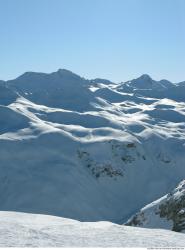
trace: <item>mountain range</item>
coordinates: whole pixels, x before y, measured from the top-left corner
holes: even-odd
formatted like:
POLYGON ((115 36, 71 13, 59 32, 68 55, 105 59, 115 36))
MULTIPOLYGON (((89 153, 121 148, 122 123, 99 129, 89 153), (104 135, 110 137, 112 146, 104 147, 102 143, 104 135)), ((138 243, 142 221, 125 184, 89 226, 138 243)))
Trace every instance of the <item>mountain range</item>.
MULTIPOLYGON (((185 82, 173 83, 167 80, 156 81, 146 74, 127 82, 115 83, 105 79, 98 78, 91 80, 85 79, 64 68, 50 74, 31 72, 27 72, 13 80, 0 82, 0 210, 43 214, 63 217, 86 222, 93 221, 108 221, 120 224, 128 224, 136 226, 175 229, 160 222, 164 217, 171 221, 170 217, 158 216, 154 223, 145 223, 138 211, 144 212, 144 218, 148 216, 149 210, 145 206, 152 203, 149 207, 151 216, 155 217, 154 208, 159 207, 158 202, 154 202, 173 190, 185 177, 185 82), (137 216, 136 223, 131 223, 133 216, 137 216)), ((180 196, 183 201, 180 207, 177 206, 176 214, 181 211, 181 218, 185 216, 182 212, 185 206, 184 196, 180 196)), ((167 205, 168 198, 161 198, 167 205)), ((175 231, 184 231, 183 226, 175 231)))

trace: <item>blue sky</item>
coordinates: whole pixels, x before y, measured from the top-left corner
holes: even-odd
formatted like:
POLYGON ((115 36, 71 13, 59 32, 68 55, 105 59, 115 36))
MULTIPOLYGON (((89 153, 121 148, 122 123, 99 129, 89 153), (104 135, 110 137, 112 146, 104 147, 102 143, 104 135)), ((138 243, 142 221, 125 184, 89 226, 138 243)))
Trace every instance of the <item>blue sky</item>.
POLYGON ((149 74, 155 79, 160 79, 165 78, 175 82, 185 80, 185 0, 0 0, 0 79, 11 79, 16 77, 26 71, 31 71, 50 72, 55 71, 59 68, 65 68, 70 70, 87 78, 101 77, 110 79, 117 82, 131 79, 145 73, 149 74))

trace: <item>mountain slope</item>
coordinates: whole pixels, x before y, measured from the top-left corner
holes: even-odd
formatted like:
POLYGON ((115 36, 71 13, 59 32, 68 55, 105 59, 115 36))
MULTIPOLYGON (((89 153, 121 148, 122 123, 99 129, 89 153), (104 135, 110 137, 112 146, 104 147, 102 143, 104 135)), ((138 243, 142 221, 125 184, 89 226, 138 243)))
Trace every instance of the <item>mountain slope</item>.
POLYGON ((50 74, 42 73, 28 72, 22 75, 14 80, 8 81, 7 84, 9 88, 16 89, 19 93, 22 96, 29 100, 38 104, 44 105, 56 108, 62 108, 78 111, 83 111, 88 110, 91 106, 90 102, 94 102, 94 97, 92 92, 87 88, 84 87, 84 85, 88 85, 89 81, 67 70, 60 69, 58 71, 50 74))
POLYGON ((119 91, 120 84, 115 84, 105 80, 87 80, 69 71, 59 70, 51 74, 37 73, 32 72, 26 73, 14 80, 3 83, 4 94, 0 102, 1 121, 0 126, 0 156, 1 160, 0 169, 1 173, 0 180, 0 210, 17 211, 48 214, 71 218, 83 221, 89 221, 106 220, 118 223, 122 223, 142 207, 170 191, 185 175, 184 167, 185 153, 185 103, 166 98, 147 97, 132 93, 119 91))
POLYGON ((164 79, 159 81, 156 81, 152 79, 149 75, 144 74, 138 78, 118 85, 117 89, 122 92, 134 93, 134 94, 148 97, 157 98, 168 98, 176 101, 180 101, 184 102, 184 100, 185 82, 177 83, 176 84, 164 79))
POLYGON ((90 222, 92 223, 83 222, 51 216, 10 212, 0 212, 0 247, 184 247, 185 241, 183 235, 165 230, 161 230, 141 229, 117 225, 109 222, 90 222))
POLYGON ((170 193, 155 201, 141 209, 136 215, 129 219, 129 220, 126 225, 135 226, 136 226, 148 228, 161 228, 168 229, 179 232, 185 232, 185 180, 184 180, 170 193))

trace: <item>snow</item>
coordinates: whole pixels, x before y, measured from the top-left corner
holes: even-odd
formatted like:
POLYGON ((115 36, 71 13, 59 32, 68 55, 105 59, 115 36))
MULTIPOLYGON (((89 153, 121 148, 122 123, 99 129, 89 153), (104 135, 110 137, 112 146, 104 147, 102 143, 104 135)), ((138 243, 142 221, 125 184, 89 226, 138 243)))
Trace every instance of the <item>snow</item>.
POLYGON ((175 189, 168 194, 147 205, 144 207, 137 213, 128 220, 126 224, 136 226, 147 228, 160 228, 172 230, 173 229, 175 224, 178 225, 178 230, 183 232, 183 225, 185 221, 185 215, 184 217, 185 209, 184 205, 185 193, 185 180, 183 180, 175 189), (164 210, 164 207, 168 208, 164 210))
POLYGON ((117 225, 109 222, 99 221, 101 222, 82 222, 58 217, 43 215, 12 212, 6 212, 0 211, 0 247, 184 247, 185 243, 185 239, 183 234, 167 231, 168 230, 143 229, 117 225))
POLYGON ((137 84, 137 80, 131 81, 127 83, 115 84, 103 79, 87 80, 69 71, 61 70, 50 74, 28 72, 14 80, 2 83, 0 94, 0 172, 0 189, 1 197, 0 210, 5 210, 47 214, 71 218, 83 221, 91 221, 104 220, 121 223, 125 222, 129 217, 145 205, 169 192, 185 175, 184 167, 185 155, 185 103, 182 97, 185 92, 180 91, 184 86, 154 81, 145 76, 139 79, 139 86, 145 86, 144 92, 137 84), (180 99, 171 95, 167 96, 168 90, 175 93, 174 88, 180 93, 180 99), (147 86, 153 86, 152 94, 147 86))

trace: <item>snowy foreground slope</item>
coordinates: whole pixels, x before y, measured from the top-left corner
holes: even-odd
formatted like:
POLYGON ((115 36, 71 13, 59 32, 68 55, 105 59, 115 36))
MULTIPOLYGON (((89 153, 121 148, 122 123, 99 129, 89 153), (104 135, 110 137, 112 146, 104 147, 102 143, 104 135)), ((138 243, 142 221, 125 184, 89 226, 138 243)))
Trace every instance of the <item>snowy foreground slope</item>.
POLYGON ((81 222, 69 219, 66 219, 58 217, 44 215, 9 212, 0 212, 0 247, 75 247, 151 247, 184 247, 185 243, 185 239, 184 234, 177 233, 166 230, 146 229, 118 225, 108 222, 81 222))
POLYGON ((139 212, 128 220, 127 225, 134 226, 136 226, 148 228, 161 228, 168 229, 179 232, 185 232, 185 180, 184 180, 171 192, 170 193, 155 201, 141 209, 139 212))
POLYGON ((59 70, 51 74, 28 72, 12 81, 0 81, 0 210, 48 214, 85 221, 105 220, 123 224, 131 216, 144 206, 161 197, 172 190, 185 176, 185 83, 174 84, 166 80, 156 81, 145 75, 128 82, 116 84, 104 79, 87 80, 67 70, 59 70))

